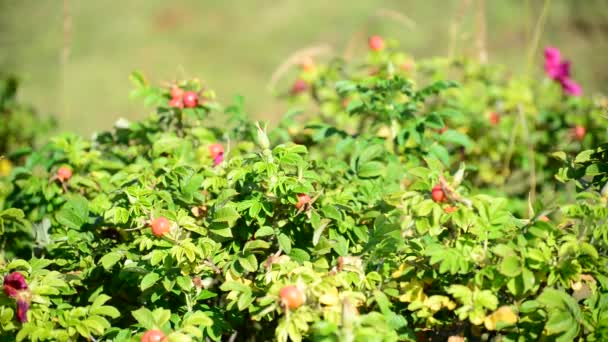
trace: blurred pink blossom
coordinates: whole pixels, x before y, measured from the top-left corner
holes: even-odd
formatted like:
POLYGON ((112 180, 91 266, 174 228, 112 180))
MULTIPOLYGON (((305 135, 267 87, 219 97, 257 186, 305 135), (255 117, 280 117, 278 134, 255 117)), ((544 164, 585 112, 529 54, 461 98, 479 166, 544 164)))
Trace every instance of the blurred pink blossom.
POLYGON ((17 319, 22 323, 27 321, 27 312, 29 309, 29 299, 28 286, 26 281, 24 277, 21 273, 17 272, 12 272, 4 277, 3 289, 6 295, 17 300, 17 319))
POLYGON ((559 80, 559 81, 561 85, 564 92, 569 95, 574 96, 581 96, 582 94, 582 89, 580 85, 573 80, 569 78, 563 78, 559 80))
POLYGON ((573 96, 578 96, 582 95, 582 87, 570 78, 570 68, 571 62, 568 60, 562 60, 561 53, 556 47, 548 47, 544 49, 545 68, 545 72, 550 78, 559 83, 566 94, 573 96))
POLYGON ((3 289, 6 295, 13 298, 17 296, 20 290, 26 290, 28 287, 24 277, 21 273, 17 272, 13 272, 4 277, 3 289))
POLYGON ((214 159, 214 163, 213 165, 214 167, 218 165, 223 162, 224 156, 223 158, 223 153, 219 153, 214 159))

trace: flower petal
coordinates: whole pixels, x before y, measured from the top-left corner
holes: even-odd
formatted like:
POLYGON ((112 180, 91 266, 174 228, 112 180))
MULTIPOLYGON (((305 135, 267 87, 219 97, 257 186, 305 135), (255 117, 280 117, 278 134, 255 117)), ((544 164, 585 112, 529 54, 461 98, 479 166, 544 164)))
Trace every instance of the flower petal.
POLYGON ((23 300, 18 300, 17 303, 17 316, 18 320, 22 323, 27 322, 27 312, 29 309, 29 303, 23 300))
POLYGON ((13 272, 4 277, 4 286, 8 286, 11 287, 16 290, 24 290, 28 288, 27 282, 22 274, 18 272, 13 272))

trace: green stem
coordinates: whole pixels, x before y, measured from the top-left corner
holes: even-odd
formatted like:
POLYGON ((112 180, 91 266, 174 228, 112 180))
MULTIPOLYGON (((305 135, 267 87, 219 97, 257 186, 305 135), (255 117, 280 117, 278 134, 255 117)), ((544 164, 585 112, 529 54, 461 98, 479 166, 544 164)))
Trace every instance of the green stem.
POLYGON ((543 6, 542 10, 535 27, 534 36, 529 50, 526 70, 526 74, 530 73, 533 63, 534 57, 538 48, 539 43, 542 33, 548 12, 550 6, 551 0, 545 0, 543 6))

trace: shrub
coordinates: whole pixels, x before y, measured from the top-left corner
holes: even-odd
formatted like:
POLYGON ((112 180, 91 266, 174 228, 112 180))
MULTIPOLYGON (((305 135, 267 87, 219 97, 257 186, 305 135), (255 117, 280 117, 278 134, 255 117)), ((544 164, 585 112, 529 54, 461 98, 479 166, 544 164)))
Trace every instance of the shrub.
MULTIPOLYGON (((406 57, 392 52, 389 40, 382 50, 372 51, 362 70, 373 68, 373 75, 343 73, 351 68, 339 60, 302 71, 310 87, 292 97, 296 103, 311 97, 319 106, 318 114, 299 124, 292 110, 271 130, 246 118, 241 97, 224 110, 198 81, 183 82, 167 89, 151 87, 138 73, 133 75, 137 95, 159 109, 142 122, 118 122, 113 129, 87 140, 68 133, 54 138, 41 149, 30 152, 27 161, 2 180, 0 221, 2 253, 0 274, 5 274, 4 293, 0 299, 0 335, 21 340, 134 340, 165 336, 169 341, 210 340, 281 340, 357 341, 438 340, 461 337, 489 340, 605 340, 608 336, 607 224, 603 146, 572 159, 571 151, 554 154, 562 169, 555 169, 562 181, 585 184, 577 199, 559 207, 531 201, 526 217, 510 210, 520 206, 522 197, 497 197, 483 193, 500 192, 495 183, 482 179, 483 151, 494 151, 500 144, 490 144, 471 112, 475 101, 463 100, 464 93, 487 89, 476 81, 458 83, 433 78, 423 86, 395 70, 393 60, 406 57), (229 120, 220 126, 209 126, 207 118, 224 112, 229 120), (185 94, 195 94, 188 106, 174 105, 185 94), (66 166, 72 175, 59 179, 56 172, 66 166)), ((542 101, 556 95, 550 86, 519 100, 523 105, 551 109, 559 100, 542 101)), ((518 142, 509 166, 512 172, 531 172, 518 142)), ((604 138, 589 125, 585 144, 604 138)), ((517 123, 506 120, 500 131, 510 132, 517 123)), ((536 167, 550 165, 546 154, 536 167)), ((496 99, 482 104, 484 112, 496 99)), ((541 186, 552 182, 543 176, 541 186)), ((524 116, 526 124, 537 118, 524 116)))

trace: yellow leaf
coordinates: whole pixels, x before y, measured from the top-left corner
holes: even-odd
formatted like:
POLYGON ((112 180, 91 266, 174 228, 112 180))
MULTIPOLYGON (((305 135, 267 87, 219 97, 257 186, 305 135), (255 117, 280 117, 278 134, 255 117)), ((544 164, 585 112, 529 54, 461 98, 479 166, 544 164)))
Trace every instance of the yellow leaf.
POLYGON ((411 282, 405 282, 400 284, 404 293, 404 294, 399 297, 399 301, 403 302, 424 301, 427 297, 423 292, 423 287, 419 281, 415 280, 411 282))
POLYGON ((337 288, 333 287, 335 288, 329 288, 331 289, 319 297, 319 302, 324 305, 333 306, 339 303, 339 296, 337 288))
POLYGON ((498 308, 495 312, 487 316, 484 321, 485 327, 489 330, 496 330, 496 326, 498 322, 502 322, 510 325, 517 323, 518 319, 517 315, 510 306, 503 306, 498 308))
POLYGON ((0 177, 3 176, 8 176, 10 173, 12 169, 12 164, 9 159, 0 158, 0 177))

